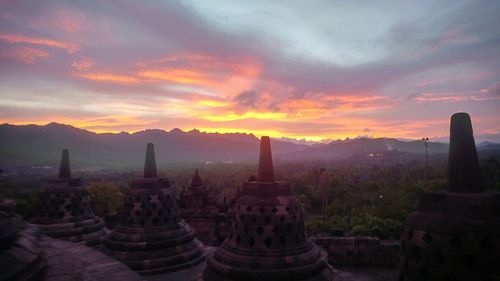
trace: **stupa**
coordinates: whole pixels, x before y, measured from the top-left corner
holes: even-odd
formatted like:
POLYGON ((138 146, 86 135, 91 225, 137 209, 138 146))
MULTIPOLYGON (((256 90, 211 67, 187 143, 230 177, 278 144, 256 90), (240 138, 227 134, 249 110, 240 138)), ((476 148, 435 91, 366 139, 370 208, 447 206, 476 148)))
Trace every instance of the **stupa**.
POLYGON ((80 242, 93 247, 98 247, 106 233, 104 227, 104 223, 100 218, 96 216, 91 208, 90 198, 84 187, 81 184, 81 179, 71 177, 69 153, 67 149, 63 149, 58 179, 49 181, 47 185, 42 189, 39 200, 39 206, 37 216, 33 219, 33 223, 37 224, 43 233, 49 236, 75 242, 80 242))
POLYGON ((500 193, 488 192, 483 187, 470 116, 466 113, 456 113, 451 116, 447 190, 440 192, 424 192, 421 197, 418 210, 408 216, 402 236, 402 253, 399 280, 415 281, 420 280, 447 280, 451 281, 480 280, 500 280, 500 193))
POLYGON ((260 156, 258 172, 258 176, 255 181, 245 182, 234 207, 232 228, 228 238, 224 242, 207 260, 207 266, 203 275, 204 281, 255 280, 334 280, 334 273, 327 261, 327 254, 308 239, 305 231, 303 218, 299 201, 292 194, 290 186, 284 182, 275 181, 274 176, 273 164, 269 137, 262 137, 260 145, 260 156))
POLYGON ((179 203, 181 216, 191 227, 195 229, 196 237, 206 245, 213 246, 218 246, 223 242, 229 229, 230 223, 229 221, 227 203, 224 202, 221 206, 217 206, 215 197, 212 189, 207 186, 199 175, 198 169, 196 169, 189 187, 183 189, 180 195, 179 203))
POLYGON ((15 201, 1 198, 0 203, 0 280, 38 280, 42 277, 46 267, 46 262, 39 244, 39 229, 35 226, 31 224, 27 224, 19 215, 15 213, 15 201))
POLYGON ((129 190, 125 196, 120 220, 118 224, 104 241, 103 252, 119 260, 141 274, 156 274, 164 272, 170 272, 194 265, 204 260, 203 244, 195 239, 194 232, 185 221, 180 218, 175 196, 170 186, 168 178, 157 177, 157 171, 153 144, 148 143, 147 147, 144 171, 144 177, 134 179, 129 190))

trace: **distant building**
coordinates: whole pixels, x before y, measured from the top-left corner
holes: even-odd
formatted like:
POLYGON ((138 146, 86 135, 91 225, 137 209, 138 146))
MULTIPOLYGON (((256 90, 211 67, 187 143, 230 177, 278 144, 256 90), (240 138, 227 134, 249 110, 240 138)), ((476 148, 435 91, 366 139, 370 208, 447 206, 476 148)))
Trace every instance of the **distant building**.
POLYGON ((221 244, 227 236, 230 225, 228 212, 228 208, 225 197, 221 205, 217 206, 215 197, 212 188, 206 186, 201 178, 197 169, 192 179, 190 186, 183 189, 180 195, 179 203, 181 216, 189 225, 195 229, 196 237, 206 245, 217 246, 221 244))

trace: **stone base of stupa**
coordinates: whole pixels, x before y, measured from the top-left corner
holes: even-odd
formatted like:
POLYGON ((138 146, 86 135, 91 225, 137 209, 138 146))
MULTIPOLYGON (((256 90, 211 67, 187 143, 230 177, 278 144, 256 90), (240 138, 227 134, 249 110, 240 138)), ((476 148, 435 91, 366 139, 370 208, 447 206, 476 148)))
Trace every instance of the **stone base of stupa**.
POLYGON ((15 203, 11 200, 2 200, 0 203, 0 280, 40 280, 45 272, 46 264, 44 256, 39 244, 40 238, 40 234, 39 229, 35 226, 24 222, 20 216, 14 213, 15 203))
POLYGON ((194 232, 183 220, 178 223, 159 227, 129 228, 118 225, 104 241, 104 246, 102 251, 120 261, 136 271, 140 274, 157 274, 165 272, 172 272, 195 265, 205 260, 203 244, 194 238, 194 232))
POLYGON ((500 280, 500 193, 470 193, 432 192, 422 194, 419 209, 407 218, 402 238, 402 255, 400 269, 400 280, 414 281, 419 280, 500 280))

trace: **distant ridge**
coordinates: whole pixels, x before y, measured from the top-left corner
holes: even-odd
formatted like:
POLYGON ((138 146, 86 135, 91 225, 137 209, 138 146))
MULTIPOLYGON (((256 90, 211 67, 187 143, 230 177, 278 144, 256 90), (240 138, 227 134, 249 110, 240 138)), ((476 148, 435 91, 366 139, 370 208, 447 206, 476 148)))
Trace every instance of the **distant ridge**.
MULTIPOLYGON (((154 143, 159 167, 174 163, 203 162, 224 162, 228 163, 243 162, 256 163, 256 152, 259 148, 259 141, 253 134, 239 133, 206 133, 195 129, 186 132, 179 129, 170 130, 150 129, 133 133, 96 133, 66 125, 57 123, 51 123, 44 126, 36 125, 14 125, 6 124, 0 125, 0 167, 40 165, 54 165, 58 163, 61 148, 68 148, 72 154, 72 162, 76 167, 93 169, 114 168, 139 168, 143 161, 143 147, 148 142, 154 143)), ((296 142, 282 138, 272 140, 272 147, 277 160, 305 161, 342 159, 373 154, 375 156, 387 153, 399 153, 422 154, 426 152, 421 140, 403 141, 391 138, 372 138, 360 137, 358 138, 312 144, 300 141, 296 142)), ((482 143, 478 145, 478 151, 486 151, 493 155, 500 152, 500 144, 492 143, 482 143)), ((428 147, 431 154, 448 152, 448 145, 444 143, 430 142, 428 147)))

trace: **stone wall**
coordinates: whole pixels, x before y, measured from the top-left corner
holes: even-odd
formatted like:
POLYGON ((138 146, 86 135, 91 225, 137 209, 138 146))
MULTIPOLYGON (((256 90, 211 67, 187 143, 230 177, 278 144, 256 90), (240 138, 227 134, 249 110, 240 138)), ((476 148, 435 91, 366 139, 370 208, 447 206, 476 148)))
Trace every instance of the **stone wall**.
POLYGON ((194 229, 196 238, 201 241, 204 245, 209 246, 220 246, 226 237, 231 225, 226 216, 214 216, 216 217, 194 218, 184 218, 190 227, 194 229))
POLYGON ((381 240, 375 237, 360 236, 356 237, 350 236, 321 236, 317 237, 311 237, 311 240, 319 246, 326 250, 329 256, 329 261, 332 265, 343 266, 396 266, 399 261, 401 247, 400 246, 400 242, 396 240, 381 240))

